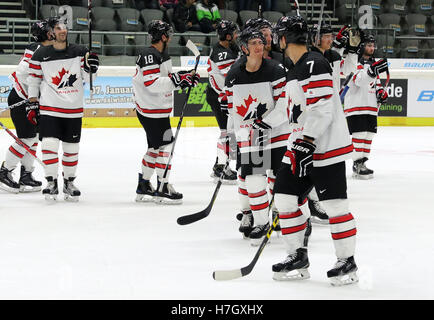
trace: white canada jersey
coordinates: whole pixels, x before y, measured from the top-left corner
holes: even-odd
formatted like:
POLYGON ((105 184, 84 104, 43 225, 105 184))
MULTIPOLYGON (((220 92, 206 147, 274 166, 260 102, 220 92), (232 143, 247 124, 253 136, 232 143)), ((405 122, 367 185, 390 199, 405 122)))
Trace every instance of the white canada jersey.
POLYGON ((23 55, 17 67, 16 71, 12 73, 9 77, 13 84, 15 90, 19 97, 23 99, 28 99, 28 79, 30 71, 29 65, 31 60, 34 53, 42 44, 38 42, 30 44, 25 50, 23 55))
POLYGON ((228 124, 228 130, 234 130, 238 146, 241 153, 251 152, 285 146, 289 135, 288 105, 284 89, 286 84, 285 71, 283 65, 271 59, 262 59, 262 64, 258 71, 254 72, 247 72, 245 63, 236 63, 230 70, 225 81, 225 94, 228 100, 228 109, 229 113, 228 124), (272 128, 266 134, 264 143, 260 143, 258 139, 259 130, 252 130, 252 124, 256 119, 260 119, 272 128))
POLYGON ((41 47, 34 53, 29 65, 30 73, 28 80, 29 86, 29 97, 39 97, 40 110, 40 114, 63 118, 79 118, 83 117, 84 82, 89 81, 89 73, 84 71, 84 57, 88 50, 83 46, 72 44, 68 44, 65 50, 57 50, 52 46, 41 47))
POLYGON ((290 138, 288 141, 288 149, 282 161, 291 165, 291 162, 288 156, 293 142, 297 139, 302 139, 303 135, 314 138, 314 143, 316 146, 313 156, 313 165, 316 167, 326 166, 340 162, 350 158, 353 147, 346 120, 341 105, 338 92, 333 85, 332 69, 329 63, 321 53, 315 52, 306 52, 288 73, 286 92, 289 97, 290 109, 290 118, 292 129, 290 138))
POLYGON ((132 80, 135 105, 137 112, 146 117, 155 118, 160 118, 169 117, 173 108, 173 92, 176 88, 172 81, 169 77, 169 73, 172 73, 172 63, 167 51, 161 53, 153 46, 145 48, 140 52, 136 61, 136 70, 132 80))
POLYGON ((212 48, 208 62, 208 69, 209 83, 211 87, 217 94, 221 93, 224 87, 225 82, 225 78, 228 72, 233 64, 238 58, 238 52, 236 52, 230 48, 224 48, 219 42, 212 48))
POLYGON ((376 95, 376 91, 381 87, 381 82, 378 76, 375 79, 368 75, 368 70, 371 64, 376 61, 372 58, 367 60, 362 57, 357 66, 357 70, 352 79, 348 84, 349 88, 344 100, 344 109, 346 116, 361 115, 371 115, 378 116, 378 104, 376 95))

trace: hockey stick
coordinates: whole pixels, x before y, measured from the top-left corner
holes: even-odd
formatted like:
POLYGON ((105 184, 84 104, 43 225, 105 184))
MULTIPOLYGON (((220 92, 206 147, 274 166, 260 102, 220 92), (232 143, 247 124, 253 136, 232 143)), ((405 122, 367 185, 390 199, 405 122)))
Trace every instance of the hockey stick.
MULTIPOLYGON (((213 271, 213 278, 218 281, 231 280, 243 277, 251 273, 259 258, 262 252, 269 240, 272 233, 275 229, 279 221, 279 215, 276 215, 271 226, 268 231, 266 235, 258 249, 252 261, 246 266, 239 269, 227 270, 213 271)), ((269 208, 271 208, 274 200, 274 195, 273 199, 270 204, 269 208)))
POLYGON ((44 167, 45 166, 43 162, 37 157, 35 152, 32 150, 23 142, 14 134, 1 122, 0 121, 0 126, 12 137, 14 138, 17 143, 21 146, 35 158, 39 164, 44 167))
POLYGON ((324 9, 325 1, 326 0, 322 0, 321 5, 320 17, 319 18, 317 30, 317 36, 315 41, 315 45, 320 45, 321 44, 320 33, 321 26, 322 22, 324 9), (318 41, 318 44, 317 43, 318 41))
POLYGON ((261 2, 259 2, 258 7, 258 18, 262 18, 262 6, 261 2))
MULTIPOLYGON (((88 0, 88 22, 89 42, 89 53, 93 52, 92 51, 92 34, 91 30, 92 26, 92 17, 91 19, 92 11, 92 5, 91 0, 88 0)), ((93 92, 92 94, 93 88, 92 69, 89 65, 89 70, 90 78, 89 82, 90 94, 90 98, 92 98, 93 92)))
POLYGON ((349 88, 348 84, 352 78, 354 74, 354 72, 351 72, 347 77, 344 82, 342 87, 339 93, 340 97, 341 103, 344 103, 344 98, 349 88))
POLYGON ((7 107, 2 110, 0 110, 0 114, 8 110, 10 110, 14 108, 24 104, 28 102, 28 100, 23 100, 19 102, 7 107))
MULTIPOLYGON (((193 86, 193 82, 188 88, 187 95, 184 104, 182 108, 180 119, 179 119, 175 135, 173 141, 172 147, 166 166, 163 175, 163 181, 167 176, 168 170, 172 159, 177 139, 180 130, 184 115, 184 112, 193 86)), ((193 73, 193 75, 196 73, 197 69, 200 59, 200 53, 195 44, 189 39, 186 45, 189 50, 194 54, 196 59, 195 66, 193 73)), ((161 192, 163 187, 163 183, 161 183, 159 187, 158 192, 161 192)))
POLYGON ((299 16, 300 16, 300 14, 298 0, 294 0, 294 6, 296 11, 296 15, 299 16))
POLYGON ((180 225, 185 225, 193 223, 202 219, 203 219, 209 215, 212 209, 214 203, 216 199, 220 188, 222 184, 223 178, 225 171, 229 165, 229 157, 226 162, 225 166, 221 173, 216 187, 210 202, 208 206, 203 210, 199 212, 193 214, 182 216, 177 219, 177 223, 180 225))

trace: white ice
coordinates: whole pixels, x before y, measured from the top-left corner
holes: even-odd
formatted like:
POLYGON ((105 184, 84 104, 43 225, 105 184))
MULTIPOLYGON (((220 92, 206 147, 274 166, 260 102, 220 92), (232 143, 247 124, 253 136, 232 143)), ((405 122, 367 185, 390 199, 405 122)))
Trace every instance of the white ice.
MULTIPOLYGON (((65 203, 62 198, 55 204, 47 204, 40 193, 14 195, 0 192, 0 299, 298 299, 434 299, 434 293, 434 191, 434 127, 380 127, 378 135, 374 138, 372 154, 367 166, 375 170, 375 179, 367 181, 352 180, 347 161, 348 187, 351 210, 356 219, 358 232, 356 254, 360 281, 357 285, 335 288, 329 284, 326 273, 336 261, 329 227, 314 226, 309 251, 311 279, 298 282, 277 282, 272 280, 271 266, 285 257, 283 242, 274 235, 251 274, 243 278, 227 282, 215 282, 212 277, 212 271, 240 268, 249 264, 257 249, 241 238, 235 216, 239 211, 236 186, 222 186, 210 217, 186 227, 177 225, 177 217, 199 211, 207 206, 215 186, 209 177, 216 153, 217 128, 182 128, 176 148, 171 179, 176 189, 184 194, 184 204, 180 206, 161 206, 134 202, 137 177, 146 145, 145 132, 141 129, 83 129, 77 183, 83 193, 79 203, 65 203)), ((6 132, 0 131, 0 160, 13 140, 6 132)), ((42 169, 37 167, 35 177, 43 179, 42 169)))

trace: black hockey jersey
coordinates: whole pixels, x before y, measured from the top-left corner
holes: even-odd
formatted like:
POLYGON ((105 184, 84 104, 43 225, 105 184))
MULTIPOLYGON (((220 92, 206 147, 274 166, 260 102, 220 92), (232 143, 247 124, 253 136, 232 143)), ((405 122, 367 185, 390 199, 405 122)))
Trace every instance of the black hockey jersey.
POLYGON ((155 118, 162 118, 170 116, 173 106, 173 92, 176 88, 169 77, 169 73, 172 73, 172 62, 167 52, 160 53, 156 48, 151 46, 141 50, 136 61, 136 70, 133 79, 133 90, 135 103, 137 112, 146 117, 155 118))
POLYGON ((29 65, 33 55, 36 50, 41 46, 41 42, 36 42, 30 44, 25 50, 23 55, 17 67, 16 71, 13 72, 9 77, 13 84, 13 86, 18 95, 23 99, 28 99, 28 79, 30 71, 29 65))
POLYGON ((324 166, 343 161, 351 156, 353 148, 346 121, 341 105, 338 92, 333 84, 332 70, 330 64, 321 53, 315 52, 306 52, 293 67, 288 74, 287 80, 286 93, 289 97, 290 109, 290 118, 292 129, 291 137, 288 141, 288 150, 283 159, 283 162, 290 164, 291 162, 288 156, 291 151, 292 142, 304 135, 314 138, 316 147, 313 157, 314 161, 314 166, 324 166))
POLYGON ((40 111, 40 115, 47 115, 64 118, 79 118, 83 116, 84 82, 89 81, 89 73, 84 71, 84 57, 88 50, 84 46, 73 44, 68 44, 65 50, 57 50, 52 46, 40 47, 33 55, 29 63, 30 74, 29 77, 29 97, 39 97, 40 111))
POLYGON ((287 100, 284 89, 286 84, 284 67, 279 63, 270 59, 262 59, 262 63, 259 69, 255 72, 247 72, 245 63, 241 63, 233 65, 228 74, 225 81, 225 94, 228 100, 229 119, 228 122, 228 131, 233 128, 239 148, 242 153, 257 151, 261 149, 270 149, 285 146, 289 135, 288 106, 287 100), (254 131, 251 127, 254 120, 260 118, 266 123, 272 127, 270 135, 261 147, 255 139, 254 131))
POLYGON ((239 57, 238 52, 234 52, 231 48, 227 48, 223 47, 219 42, 212 48, 208 62, 208 69, 209 83, 212 89, 218 94, 220 94, 224 88, 225 78, 230 68, 239 57))

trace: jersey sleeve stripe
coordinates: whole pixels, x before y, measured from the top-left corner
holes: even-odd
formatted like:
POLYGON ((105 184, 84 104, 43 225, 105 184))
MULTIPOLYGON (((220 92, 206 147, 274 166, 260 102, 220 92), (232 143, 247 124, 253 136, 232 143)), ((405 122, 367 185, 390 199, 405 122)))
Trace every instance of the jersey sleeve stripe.
POLYGON ((313 160, 323 160, 328 159, 350 153, 353 151, 353 146, 351 143, 351 145, 333 150, 329 151, 325 153, 319 154, 314 153, 313 158, 313 160))
POLYGON ((42 79, 44 77, 42 75, 38 75, 33 73, 30 73, 29 75, 34 77, 42 79))
POLYGON ((230 67, 234 62, 235 61, 231 61, 231 62, 223 64, 224 65, 218 65, 219 70, 220 70, 230 67))
POLYGON ((322 99, 326 100, 332 97, 331 93, 330 95, 326 95, 318 97, 312 98, 310 98, 306 99, 306 105, 311 105, 316 103, 320 100, 322 99))
POLYGON ((158 78, 155 78, 155 79, 147 81, 144 82, 145 87, 146 86, 149 86, 153 84, 158 78))
POLYGON ((63 113, 68 114, 81 113, 83 112, 83 108, 71 109, 61 108, 46 106, 40 105, 40 110, 43 111, 49 111, 63 113))
POLYGON ((155 74, 160 72, 160 68, 154 68, 156 69, 152 69, 143 71, 143 76, 145 76, 151 74, 155 74))
POLYGON ((333 88, 333 81, 331 80, 319 80, 315 81, 312 81, 302 87, 304 92, 307 92, 308 89, 319 88, 325 87, 329 87, 333 88))

